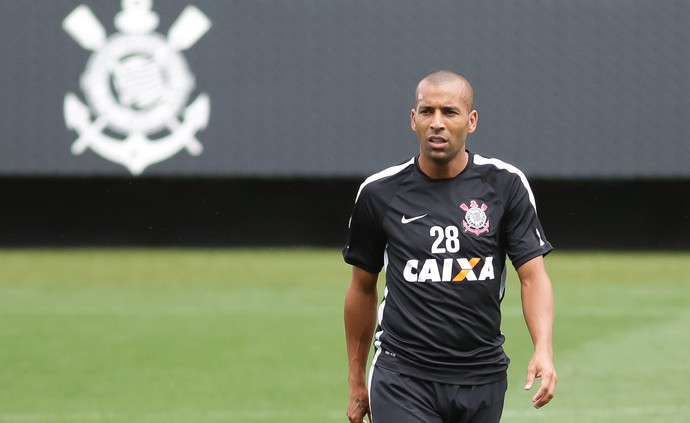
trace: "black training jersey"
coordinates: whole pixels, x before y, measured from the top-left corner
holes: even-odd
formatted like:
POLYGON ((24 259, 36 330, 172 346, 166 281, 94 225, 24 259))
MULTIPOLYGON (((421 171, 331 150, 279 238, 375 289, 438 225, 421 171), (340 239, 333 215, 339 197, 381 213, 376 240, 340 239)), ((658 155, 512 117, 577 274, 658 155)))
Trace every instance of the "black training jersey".
POLYGON ((503 350, 504 337, 500 331, 501 317, 500 306, 505 286, 506 254, 517 268, 534 257, 547 254, 552 248, 545 238, 537 215, 533 194, 523 173, 513 166, 496 159, 484 157, 470 152, 468 167, 453 179, 431 179, 421 172, 415 158, 371 176, 360 186, 351 218, 348 242, 342 253, 346 262, 373 273, 385 270, 386 286, 378 314, 379 323, 375 335, 375 365, 423 379, 456 384, 488 383, 504 377, 509 361, 503 350))

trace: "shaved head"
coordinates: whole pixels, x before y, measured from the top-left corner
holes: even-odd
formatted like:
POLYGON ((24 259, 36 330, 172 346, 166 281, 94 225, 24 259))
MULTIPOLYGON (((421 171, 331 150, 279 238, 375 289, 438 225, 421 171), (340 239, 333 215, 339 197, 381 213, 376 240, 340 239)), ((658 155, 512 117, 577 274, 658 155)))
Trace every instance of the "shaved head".
POLYGON ((425 83, 436 85, 440 85, 452 82, 461 82, 463 85, 463 96, 471 111, 473 107, 473 89, 468 79, 459 73, 448 70, 438 70, 427 75, 421 80, 417 86, 415 93, 415 103, 419 100, 420 86, 425 83))

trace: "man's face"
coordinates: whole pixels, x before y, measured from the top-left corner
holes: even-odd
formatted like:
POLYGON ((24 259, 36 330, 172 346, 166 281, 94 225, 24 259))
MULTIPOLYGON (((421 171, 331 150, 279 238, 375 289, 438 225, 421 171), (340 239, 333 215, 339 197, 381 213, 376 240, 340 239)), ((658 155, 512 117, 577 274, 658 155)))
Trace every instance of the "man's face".
POLYGON ((420 154, 423 160, 428 160, 438 165, 445 165, 457 158, 459 153, 464 152, 466 144, 467 135, 476 129, 478 115, 476 111, 471 109, 471 95, 464 81, 460 80, 453 80, 437 84, 426 81, 422 81, 418 87, 417 93, 416 106, 411 112, 411 128, 416 132, 420 145, 420 154))

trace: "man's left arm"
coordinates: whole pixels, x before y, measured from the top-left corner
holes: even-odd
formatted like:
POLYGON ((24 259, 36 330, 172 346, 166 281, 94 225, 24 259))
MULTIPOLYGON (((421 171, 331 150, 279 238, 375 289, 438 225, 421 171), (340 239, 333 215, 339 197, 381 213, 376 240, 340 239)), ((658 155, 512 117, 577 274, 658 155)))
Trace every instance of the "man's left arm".
POLYGON ((541 385, 537 392, 532 399, 533 404, 535 408, 540 408, 548 403, 555 395, 557 380, 553 357, 552 339, 554 316, 554 301, 552 285, 549 277, 546 272, 543 257, 540 255, 528 261, 518 268, 517 272, 521 283, 521 291, 523 314, 534 345, 534 354, 528 365, 525 389, 530 390, 536 378, 541 378, 541 385))

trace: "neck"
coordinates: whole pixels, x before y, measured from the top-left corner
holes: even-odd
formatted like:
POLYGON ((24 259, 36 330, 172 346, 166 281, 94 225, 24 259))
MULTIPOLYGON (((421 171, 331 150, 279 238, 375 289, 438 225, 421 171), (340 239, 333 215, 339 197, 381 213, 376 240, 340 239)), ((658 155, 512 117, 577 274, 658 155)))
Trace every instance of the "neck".
POLYGON ((424 174, 433 179, 449 179, 455 177, 464 171, 469 161, 469 153, 465 150, 448 163, 439 163, 429 159, 422 154, 420 154, 418 162, 420 168, 424 174))

